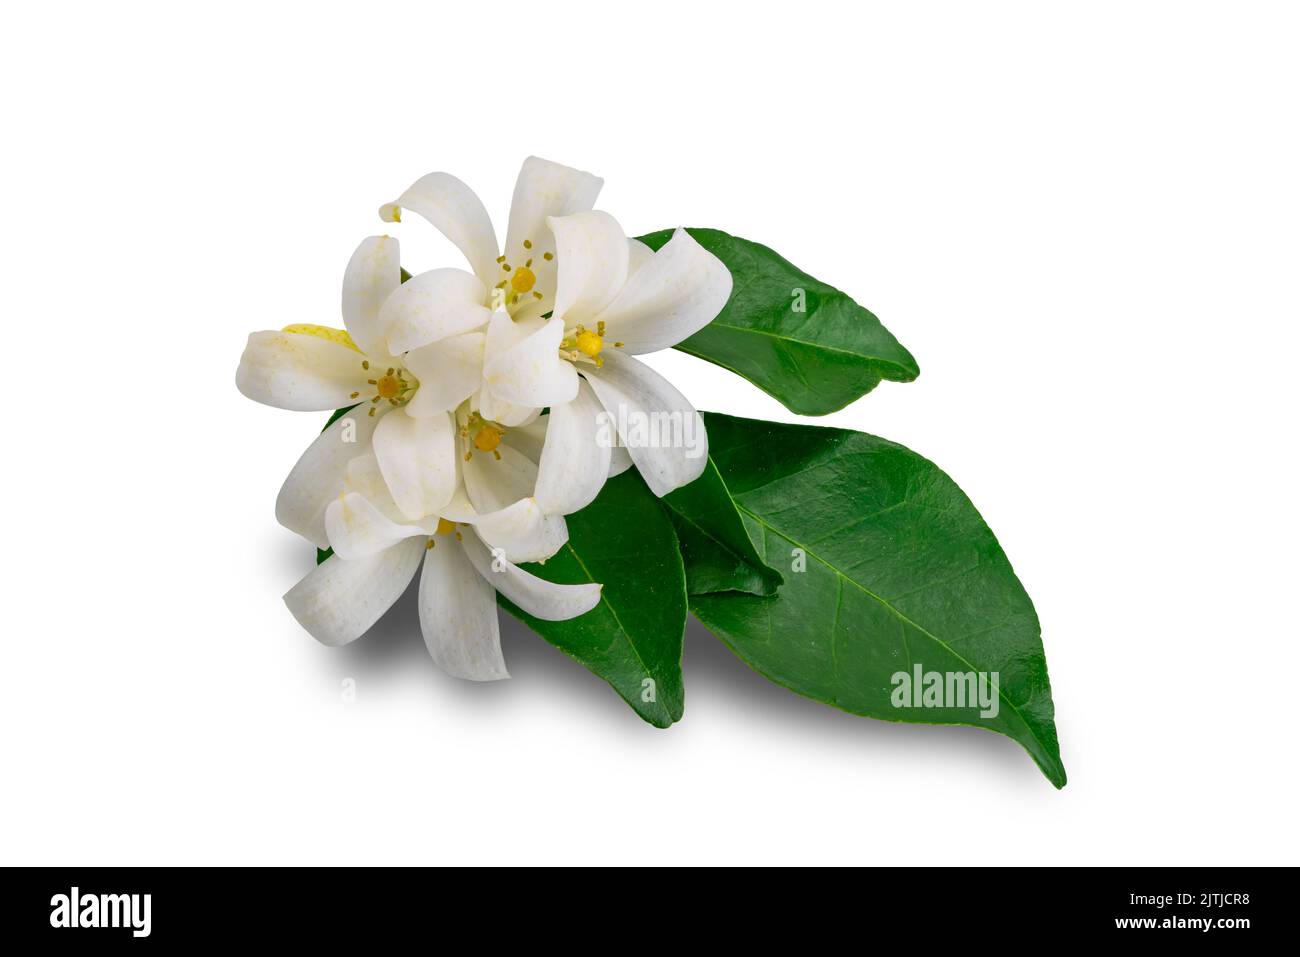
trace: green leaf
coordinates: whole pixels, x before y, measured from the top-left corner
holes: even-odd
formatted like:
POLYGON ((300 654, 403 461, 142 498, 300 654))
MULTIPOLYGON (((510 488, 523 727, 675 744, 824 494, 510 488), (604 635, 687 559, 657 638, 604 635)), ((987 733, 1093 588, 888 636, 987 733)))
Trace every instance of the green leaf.
POLYGON ((702 475, 695 481, 668 494, 661 500, 667 509, 676 531, 685 568, 688 594, 696 594, 736 591, 757 595, 773 595, 782 582, 781 574, 765 564, 748 535, 730 492, 715 463, 710 459, 702 475))
MULTIPOLYGON (((920 374, 916 361, 872 313, 835 288, 809 276, 768 247, 712 229, 690 228, 687 232, 726 264, 733 276, 733 293, 719 315, 707 326, 675 347, 707 360, 747 378, 797 414, 820 415, 835 411, 875 388, 882 380, 908 382, 920 374)), ((670 238, 674 230, 663 230, 639 238, 656 251, 670 238)))
POLYGON ((570 584, 602 582, 602 602, 589 612, 569 621, 542 621, 525 613, 500 595, 499 604, 555 646, 607 681, 644 720, 658 727, 667 727, 682 717, 684 702, 681 662, 686 614, 685 576, 671 521, 634 469, 608 481, 595 501, 579 512, 568 516, 569 542, 546 563, 521 566, 551 582, 570 584))
POLYGON ((902 446, 854 431, 772 423, 706 413, 711 452, 763 557, 786 573, 778 595, 765 598, 733 594, 692 596, 691 610, 742 659, 766 677, 801 694, 856 714, 894 721, 972 725, 1006 734, 1021 744, 1057 788, 1066 783, 1057 740, 1049 681, 1037 615, 1000 546, 965 494, 933 464, 902 446), (924 673, 998 673, 997 716, 981 717, 979 707, 895 707, 891 700, 897 673, 912 675, 918 664, 924 673), (801 553, 807 568, 797 571, 801 553))

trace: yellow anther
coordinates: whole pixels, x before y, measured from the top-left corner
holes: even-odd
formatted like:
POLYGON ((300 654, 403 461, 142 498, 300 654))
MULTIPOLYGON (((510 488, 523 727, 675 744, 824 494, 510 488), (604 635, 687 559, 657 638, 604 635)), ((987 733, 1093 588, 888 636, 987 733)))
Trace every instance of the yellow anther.
POLYGON ((476 448, 484 452, 494 451, 500 443, 504 433, 499 429, 490 425, 485 425, 476 432, 473 442, 476 448))
POLYGON ((444 535, 454 531, 456 527, 454 522, 451 522, 444 518, 440 517, 438 523, 435 534, 440 535, 444 535))
POLYGON ((518 294, 528 293, 534 286, 536 279, 535 274, 525 266, 517 269, 511 278, 510 282, 512 290, 518 294))
POLYGON ((527 239, 523 240, 523 245, 525 249, 531 249, 532 245, 531 241, 527 239))
POLYGON ((603 347, 602 337, 597 333, 589 330, 585 330, 578 333, 576 337, 576 346, 578 350, 587 356, 593 358, 599 354, 603 347))

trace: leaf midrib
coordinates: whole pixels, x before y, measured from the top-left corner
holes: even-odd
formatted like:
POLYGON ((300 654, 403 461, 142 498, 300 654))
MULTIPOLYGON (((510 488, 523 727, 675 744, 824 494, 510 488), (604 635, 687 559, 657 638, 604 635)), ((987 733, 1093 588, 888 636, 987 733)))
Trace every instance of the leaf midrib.
MULTIPOLYGON (((765 528, 804 549, 805 554, 812 557, 831 570, 842 580, 847 581, 884 607, 904 623, 915 628, 973 671, 978 671, 975 665, 954 649, 945 641, 907 616, 886 600, 869 589, 801 542, 787 535, 738 501, 737 507, 765 528)), ((1013 712, 1029 734, 1050 760, 1052 751, 1036 732, 999 684, 999 696, 1013 712)))
MULTIPOLYGON (((806 340, 787 335, 782 335, 763 329, 738 326, 714 319, 705 329, 714 328, 765 336, 779 341, 792 343, 863 360, 892 366, 907 371, 905 366, 893 360, 881 356, 868 354, 825 344, 821 342, 806 340)), ((690 350, 682 348, 683 343, 675 347, 690 353, 690 350)))

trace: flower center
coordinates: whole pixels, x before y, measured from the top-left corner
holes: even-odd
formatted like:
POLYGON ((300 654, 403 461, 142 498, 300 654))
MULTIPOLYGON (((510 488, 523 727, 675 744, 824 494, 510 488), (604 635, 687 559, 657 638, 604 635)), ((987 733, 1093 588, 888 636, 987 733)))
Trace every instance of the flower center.
POLYGON ((456 414, 457 423, 461 423, 458 434, 472 446, 466 449, 464 456, 465 461, 471 461, 475 450, 486 453, 490 452, 495 460, 500 460, 502 456, 498 448, 507 430, 499 424, 486 419, 477 411, 469 411, 467 401, 456 414))
MULTIPOLYGON (((575 363, 586 362, 593 364, 598 368, 603 367, 604 359, 600 354, 605 347, 605 321, 599 321, 594 331, 578 324, 573 330, 567 331, 560 343, 559 350, 561 357, 575 363)), ((620 348, 625 344, 621 341, 612 343, 614 347, 620 348)))
POLYGON ((490 452, 496 450, 505 432, 492 425, 484 425, 474 434, 473 441, 476 448, 484 452, 490 452))
MULTIPOLYGON (((526 238, 522 244, 521 254, 512 265, 506 254, 498 257, 497 262, 505 276, 494 287, 501 292, 505 307, 515 307, 521 298, 531 293, 532 298, 539 300, 543 299, 542 291, 533 289, 538 279, 533 269, 533 243, 526 238), (522 265, 518 264, 522 259, 522 265)), ((544 260, 551 261, 555 255, 548 251, 543 254, 544 260)))
POLYGON ((371 405, 367 415, 374 417, 379 404, 386 402, 395 407, 406 405, 418 387, 418 383, 408 370, 389 366, 382 374, 376 375, 367 358, 361 362, 362 370, 375 376, 366 380, 368 386, 373 388, 373 394, 368 396, 359 391, 351 393, 351 399, 368 400, 371 405))
POLYGON ((447 520, 446 518, 440 517, 438 523, 435 533, 437 535, 445 535, 455 531, 456 527, 455 523, 447 520))

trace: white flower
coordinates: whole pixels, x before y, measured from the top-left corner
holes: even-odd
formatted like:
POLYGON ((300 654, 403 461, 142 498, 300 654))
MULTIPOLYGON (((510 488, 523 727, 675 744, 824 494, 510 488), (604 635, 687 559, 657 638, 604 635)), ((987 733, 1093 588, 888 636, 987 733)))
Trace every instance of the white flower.
MULTIPOLYGON (((325 411, 360 404, 353 419, 360 421, 364 441, 371 442, 392 495, 405 518, 416 519, 435 513, 450 500, 456 486, 456 429, 452 416, 420 393, 436 393, 442 385, 434 378, 428 390, 422 390, 416 370, 426 368, 419 355, 402 355, 389 349, 382 305, 401 284, 398 241, 387 237, 370 237, 357 248, 345 272, 341 307, 346 331, 304 323, 250 335, 237 372, 237 387, 249 398, 275 407, 303 411, 325 411)), ((276 509, 287 526, 320 544, 318 501, 312 499, 276 509)), ((343 450, 324 448, 324 441, 343 446, 340 434, 327 431, 308 453, 314 473, 327 460, 335 466, 328 475, 300 476, 304 481, 328 482, 337 477, 342 451, 356 455, 356 446, 343 450)), ((460 316, 460 322, 484 325, 491 313, 481 307, 479 313, 460 316)))
POLYGON ((346 466, 344 493, 330 502, 322 519, 335 554, 317 567, 284 596, 287 607, 306 630, 325 645, 343 645, 363 635, 402 594, 423 560, 419 591, 419 615, 425 642, 435 662, 451 675, 474 680, 494 680, 508 677, 501 653, 495 591, 499 591, 527 613, 545 620, 565 620, 587 612, 600 601, 601 584, 559 585, 538 578, 508 562, 501 551, 490 551, 474 529, 475 514, 460 493, 437 515, 409 522, 390 495, 375 454, 355 456, 346 466))
POLYGON ((681 228, 657 253, 627 236, 608 213, 592 211, 547 220, 556 241, 559 266, 556 299, 551 319, 504 352, 488 349, 481 404, 503 400, 521 406, 551 406, 551 420, 536 495, 545 506, 572 512, 580 497, 572 490, 585 487, 581 476, 601 473, 610 442, 600 435, 613 422, 620 440, 652 491, 661 496, 698 478, 706 465, 708 444, 702 420, 692 405, 670 382, 632 356, 670 347, 703 328, 718 314, 731 294, 732 277, 724 265, 681 228))
POLYGON ((611 215, 590 209, 603 181, 591 175, 530 156, 523 165, 516 185, 505 246, 498 255, 496 236, 483 204, 464 183, 447 173, 430 173, 379 212, 391 222, 407 207, 424 216, 462 250, 489 296, 476 302, 495 307, 481 344, 462 344, 422 318, 442 288, 425 293, 414 278, 392 295, 384 310, 402 314, 401 327, 410 332, 394 345, 422 348, 456 385, 441 401, 450 410, 464 399, 485 424, 497 431, 531 421, 544 406, 552 409, 547 451, 542 454, 535 499, 546 513, 568 514, 591 502, 611 470, 612 442, 601 436, 610 424, 599 415, 603 408, 618 427, 618 437, 654 492, 662 495, 697 478, 705 466, 707 447, 702 418, 672 384, 631 356, 673 346, 708 324, 727 302, 733 281, 726 267, 682 229, 657 252, 626 236, 611 215), (642 441, 627 432, 627 423, 674 421, 676 441, 642 441), (680 441, 683 435, 699 437, 693 444, 680 441))

